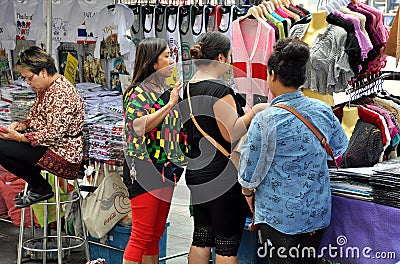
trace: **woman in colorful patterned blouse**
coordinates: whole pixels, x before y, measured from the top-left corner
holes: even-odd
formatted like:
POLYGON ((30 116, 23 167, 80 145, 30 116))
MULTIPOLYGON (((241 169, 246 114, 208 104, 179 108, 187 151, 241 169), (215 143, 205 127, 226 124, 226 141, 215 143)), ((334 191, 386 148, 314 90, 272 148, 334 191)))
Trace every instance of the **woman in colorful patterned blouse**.
POLYGON ((15 122, 5 128, 5 132, 0 132, 0 164, 10 172, 23 179, 28 183, 28 191, 25 196, 22 192, 15 197, 17 207, 21 208, 51 198, 54 194, 51 186, 39 173, 44 169, 60 177, 74 180, 78 175, 83 154, 83 145, 82 132, 84 121, 84 105, 83 100, 72 84, 62 75, 57 73, 54 60, 48 53, 38 47, 31 47, 23 52, 16 64, 16 70, 20 72, 24 79, 36 93, 35 101, 25 121, 15 122))
POLYGON ((329 225, 331 216, 331 197, 329 175, 327 162, 328 154, 314 133, 297 117, 286 109, 273 107, 277 104, 283 104, 293 108, 317 128, 324 137, 331 148, 335 157, 344 153, 348 144, 347 136, 329 105, 318 100, 305 97, 299 89, 306 79, 306 67, 310 54, 308 46, 305 42, 297 39, 284 38, 276 43, 268 61, 268 72, 267 83, 271 91, 277 97, 270 103, 270 108, 257 114, 251 123, 247 138, 242 146, 239 170, 239 182, 243 186, 242 191, 254 213, 255 223, 260 229, 266 252, 262 251, 269 259, 269 264, 317 263, 316 253, 322 237, 323 229, 329 225), (253 207, 255 195, 255 212, 253 207))
POLYGON ((132 84, 127 90, 124 95, 125 135, 126 144, 124 168, 123 172, 124 182, 128 188, 132 212, 132 230, 130 238, 125 250, 123 264, 138 263, 158 263, 159 245, 160 239, 163 235, 172 197, 174 186, 184 170, 180 166, 184 160, 184 154, 187 150, 186 138, 181 129, 180 111, 176 106, 180 99, 179 92, 182 87, 182 80, 178 81, 172 89, 166 86, 166 78, 172 75, 172 67, 174 62, 171 56, 171 52, 166 41, 158 38, 147 38, 140 43, 137 50, 132 84))

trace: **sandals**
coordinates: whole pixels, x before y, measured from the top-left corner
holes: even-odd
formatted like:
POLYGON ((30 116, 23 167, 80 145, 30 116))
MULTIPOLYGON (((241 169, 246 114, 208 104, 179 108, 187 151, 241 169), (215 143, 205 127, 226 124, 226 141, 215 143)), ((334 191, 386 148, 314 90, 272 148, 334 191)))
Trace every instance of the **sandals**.
POLYGON ((31 191, 28 191, 27 194, 17 201, 15 205, 16 208, 22 208, 27 207, 31 205, 42 201, 47 200, 53 197, 54 196, 54 192, 52 192, 45 194, 38 194, 31 191))

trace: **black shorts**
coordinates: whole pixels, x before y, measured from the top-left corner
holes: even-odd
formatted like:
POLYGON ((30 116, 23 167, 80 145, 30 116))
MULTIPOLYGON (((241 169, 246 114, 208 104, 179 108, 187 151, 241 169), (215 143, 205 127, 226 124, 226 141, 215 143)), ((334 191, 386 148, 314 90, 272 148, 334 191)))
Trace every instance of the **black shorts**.
POLYGON ((244 197, 241 193, 241 187, 236 183, 228 192, 213 200, 205 203, 193 205, 194 226, 193 239, 192 245, 199 247, 215 247, 216 254, 224 256, 236 256, 239 249, 246 218, 248 215, 248 206, 244 197))

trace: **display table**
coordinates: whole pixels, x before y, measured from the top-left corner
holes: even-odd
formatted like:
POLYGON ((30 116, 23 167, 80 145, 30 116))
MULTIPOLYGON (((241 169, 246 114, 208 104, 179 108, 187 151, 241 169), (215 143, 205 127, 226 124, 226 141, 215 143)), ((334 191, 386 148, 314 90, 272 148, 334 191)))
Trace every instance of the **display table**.
POLYGON ((332 212, 331 223, 325 230, 321 245, 320 251, 326 259, 337 261, 343 264, 347 263, 356 264, 387 264, 391 264, 400 263, 400 209, 365 201, 364 201, 332 195, 332 212))

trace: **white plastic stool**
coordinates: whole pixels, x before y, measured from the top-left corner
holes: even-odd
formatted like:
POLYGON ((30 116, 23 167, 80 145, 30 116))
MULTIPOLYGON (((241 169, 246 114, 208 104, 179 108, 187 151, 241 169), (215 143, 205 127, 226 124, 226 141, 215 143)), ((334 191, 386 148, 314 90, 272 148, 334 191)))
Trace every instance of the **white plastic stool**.
MULTIPOLYGON (((44 205, 44 225, 43 236, 35 237, 32 208, 30 206, 31 214, 31 238, 24 240, 23 238, 24 234, 25 216, 25 212, 26 208, 22 208, 21 215, 20 233, 19 234, 18 251, 17 264, 22 264, 22 251, 23 249, 31 251, 42 252, 43 264, 47 264, 47 252, 52 252, 57 251, 57 258, 58 264, 62 264, 63 255, 63 251, 81 247, 84 246, 86 260, 89 261, 90 259, 88 243, 87 232, 82 218, 81 217, 83 232, 83 237, 62 234, 61 210, 61 206, 68 203, 79 202, 79 210, 81 210, 81 205, 80 192, 79 192, 77 180, 74 181, 74 191, 78 193, 78 197, 67 201, 61 201, 60 197, 59 182, 58 177, 54 175, 55 202, 44 202, 36 203, 44 205), (56 205, 56 218, 57 234, 56 236, 48 235, 48 205, 56 205), (43 241, 43 248, 33 248, 29 247, 28 242, 43 241), (56 238, 57 244, 57 248, 48 248, 47 243, 49 238, 56 238), (63 245, 63 240, 68 241, 67 245, 63 245), (78 242, 73 245, 69 243, 72 241, 78 242)), ((47 180, 50 173, 46 171, 41 171, 46 175, 47 180)), ((65 190, 67 187, 67 181, 64 179, 64 185, 65 190)), ((24 190, 26 194, 27 183, 24 190)))

